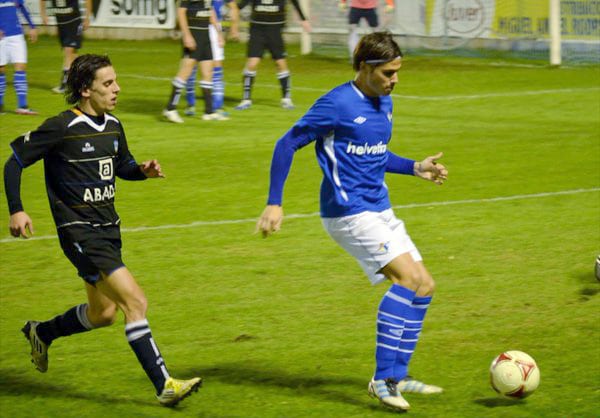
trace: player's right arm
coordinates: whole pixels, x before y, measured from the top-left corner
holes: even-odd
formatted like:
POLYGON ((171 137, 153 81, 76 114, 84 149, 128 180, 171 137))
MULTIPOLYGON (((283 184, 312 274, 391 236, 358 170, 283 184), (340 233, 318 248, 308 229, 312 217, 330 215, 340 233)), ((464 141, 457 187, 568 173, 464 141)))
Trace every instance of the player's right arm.
POLYGON ((183 7, 188 3, 186 2, 182 2, 180 7, 177 10, 177 16, 181 32, 182 32, 182 40, 184 47, 190 50, 196 50, 196 43, 193 37, 189 28, 187 16, 187 7, 183 7))
POLYGON ((9 229, 12 236, 17 237, 29 238, 34 232, 32 221, 28 214, 23 209, 20 194, 20 189, 22 168, 13 154, 6 162, 4 168, 4 177, 5 191, 10 215, 9 224, 9 229))
POLYGON ((267 204, 256 225, 256 232, 260 231, 265 238, 280 229, 283 218, 282 202, 284 185, 290 170, 295 152, 319 137, 323 137, 334 129, 337 119, 334 103, 326 96, 322 96, 309 110, 287 133, 276 142, 271 163, 269 194, 267 204))
POLYGON ((17 137, 10 145, 14 152, 4 165, 4 180, 6 197, 10 214, 9 228, 12 236, 27 238, 34 233, 32 221, 28 214, 24 211, 20 196, 21 174, 24 169, 46 156, 63 137, 63 125, 61 117, 55 117, 47 120, 36 130, 17 137))

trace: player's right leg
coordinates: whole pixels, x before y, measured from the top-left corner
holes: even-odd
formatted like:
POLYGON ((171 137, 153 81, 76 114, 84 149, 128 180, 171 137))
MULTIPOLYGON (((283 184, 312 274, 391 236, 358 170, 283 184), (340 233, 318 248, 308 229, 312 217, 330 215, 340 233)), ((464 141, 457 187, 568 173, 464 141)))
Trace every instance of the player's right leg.
POLYGON ((125 315, 125 331, 126 337, 139 362, 156 389, 156 395, 159 402, 166 406, 173 406, 186 397, 197 391, 201 384, 201 379, 197 377, 189 380, 182 380, 174 379, 169 375, 166 365, 154 340, 146 317, 147 301, 142 290, 126 267, 122 267, 107 275, 103 275, 102 279, 96 285, 97 289, 118 305, 125 315))

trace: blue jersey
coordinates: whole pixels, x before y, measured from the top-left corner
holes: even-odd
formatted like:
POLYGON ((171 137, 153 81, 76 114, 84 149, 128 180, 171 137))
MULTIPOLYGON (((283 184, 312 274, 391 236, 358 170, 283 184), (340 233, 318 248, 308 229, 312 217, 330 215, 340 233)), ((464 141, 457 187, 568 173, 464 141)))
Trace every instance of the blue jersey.
POLYGON ((317 100, 309 110, 276 144, 271 169, 271 181, 268 204, 281 204, 284 183, 291 166, 294 152, 314 141, 317 159, 323 173, 320 196, 320 211, 322 217, 342 217, 368 211, 380 212, 391 207, 384 179, 385 172, 390 171, 412 175, 414 161, 394 155, 386 149, 391 138, 393 105, 390 96, 371 97, 365 96, 353 82, 348 82, 332 90, 317 100))
POLYGON ((0 29, 3 33, 4 36, 11 36, 23 34, 23 30, 16 11, 19 10, 33 30, 35 27, 24 4, 24 0, 0 0, 0 29))

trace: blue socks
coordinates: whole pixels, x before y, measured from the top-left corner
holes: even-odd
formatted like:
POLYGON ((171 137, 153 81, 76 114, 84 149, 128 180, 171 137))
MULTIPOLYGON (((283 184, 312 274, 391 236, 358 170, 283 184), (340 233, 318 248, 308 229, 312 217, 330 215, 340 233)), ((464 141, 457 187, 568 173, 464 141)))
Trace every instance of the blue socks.
POLYGON ((412 304, 415 297, 414 291, 397 284, 393 284, 383 297, 379 307, 377 316, 376 359, 376 370, 374 380, 380 380, 394 377, 394 371, 399 347, 405 326, 406 319, 411 315, 412 304))
POLYGON ((223 108, 224 104, 224 89, 225 87, 223 77, 223 67, 213 67, 213 91, 212 95, 213 99, 213 108, 216 110, 223 108))
POLYGON ((404 325, 404 330, 401 337, 396 356, 396 361, 394 365, 394 371, 393 375, 396 380, 401 380, 408 375, 408 365, 416 346, 423 324, 424 318, 432 298, 431 296, 425 297, 420 297, 416 296, 413 300, 412 304, 406 315, 404 325))
POLYGON ((197 71, 197 66, 195 66, 192 72, 192 73, 188 79, 186 85, 186 99, 188 107, 192 107, 195 106, 196 102, 195 90, 195 86, 197 71))

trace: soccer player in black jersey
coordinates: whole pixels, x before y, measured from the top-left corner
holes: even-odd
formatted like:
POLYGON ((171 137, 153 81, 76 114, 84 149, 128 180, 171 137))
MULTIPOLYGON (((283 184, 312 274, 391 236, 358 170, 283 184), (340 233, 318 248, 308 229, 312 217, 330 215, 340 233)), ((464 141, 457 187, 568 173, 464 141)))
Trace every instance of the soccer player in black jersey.
MULTIPOLYGON (((240 10, 250 3, 252 8, 250 19, 250 33, 247 51, 247 61, 243 73, 243 96, 242 100, 235 109, 244 110, 252 106, 251 93, 252 87, 257 71, 258 66, 266 49, 270 50, 271 56, 277 67, 277 74, 282 90, 281 107, 292 110, 294 106, 291 98, 291 91, 290 72, 287 65, 285 47, 282 34, 283 28, 286 22, 285 0, 242 0, 237 6, 240 10)), ((299 16, 304 31, 310 32, 311 28, 302 11, 297 0, 290 0, 299 16)))
POLYGON ((96 55, 83 55, 75 59, 70 69, 66 87, 67 99, 75 107, 45 121, 38 129, 20 136, 11 143, 13 153, 6 163, 4 170, 5 189, 10 213, 10 231, 13 236, 26 238, 33 234, 32 220, 24 210, 20 198, 20 177, 23 169, 43 158, 47 192, 61 247, 84 281, 87 294, 87 302, 73 307, 64 313, 44 322, 28 321, 22 330, 31 347, 32 362, 41 373, 48 370, 48 349, 55 339, 114 324, 119 308, 124 313, 126 338, 146 373, 156 388, 157 398, 161 404, 171 406, 198 389, 202 379, 179 380, 171 378, 146 320, 147 301, 143 291, 121 259, 120 219, 114 208, 115 176, 128 180, 164 177, 158 160, 151 160, 138 164, 129 151, 124 131, 119 120, 110 113, 115 108, 120 89, 109 57, 96 55))
MULTIPOLYGON (((49 0, 50 8, 49 12, 55 16, 57 24, 59 38, 63 53, 63 67, 61 79, 59 86, 52 88, 53 93, 64 94, 67 77, 67 73, 72 63, 77 56, 77 52, 82 46, 83 31, 88 29, 90 22, 90 18, 92 11, 92 0, 85 0, 85 15, 82 17, 79 7, 79 0, 49 0)), ((44 25, 48 25, 48 14, 46 8, 46 0, 40 0, 40 12, 44 25)))
POLYGON ((178 73, 172 81, 172 90, 166 107, 161 114, 172 123, 183 123, 183 119, 179 115, 176 108, 187 81, 192 73, 195 66, 199 65, 201 76, 200 84, 205 102, 205 111, 202 117, 203 120, 227 120, 226 115, 214 111, 212 100, 213 84, 212 80, 213 72, 213 56, 208 26, 213 25, 218 31, 217 35, 220 46, 223 46, 224 42, 212 5, 212 0, 182 0, 177 10, 177 16, 182 34, 183 54, 178 73))

